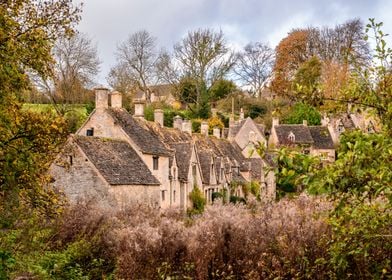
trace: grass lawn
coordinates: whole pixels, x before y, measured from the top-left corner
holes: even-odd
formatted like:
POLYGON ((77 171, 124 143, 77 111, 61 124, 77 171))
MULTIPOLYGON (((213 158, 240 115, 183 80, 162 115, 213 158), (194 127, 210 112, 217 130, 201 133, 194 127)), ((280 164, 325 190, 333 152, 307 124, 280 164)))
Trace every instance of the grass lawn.
MULTIPOLYGON (((84 122, 87 118, 89 114, 88 105, 84 104, 63 104, 61 109, 65 111, 64 117, 68 122, 69 128, 71 132, 75 132, 84 122)), ((50 104, 35 104, 25 103, 23 105, 23 109, 28 110, 35 112, 51 112, 56 113, 54 105, 50 104)))

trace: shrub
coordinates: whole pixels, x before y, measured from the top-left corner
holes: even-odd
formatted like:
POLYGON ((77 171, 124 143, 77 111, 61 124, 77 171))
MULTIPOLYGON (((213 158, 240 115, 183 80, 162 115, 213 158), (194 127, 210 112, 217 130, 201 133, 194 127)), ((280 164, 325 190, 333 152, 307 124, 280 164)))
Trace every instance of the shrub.
POLYGON ((203 212, 206 203, 206 199, 205 199, 203 194, 200 189, 196 186, 195 186, 192 191, 189 195, 189 197, 192 203, 192 208, 190 211, 191 214, 199 214, 203 212))

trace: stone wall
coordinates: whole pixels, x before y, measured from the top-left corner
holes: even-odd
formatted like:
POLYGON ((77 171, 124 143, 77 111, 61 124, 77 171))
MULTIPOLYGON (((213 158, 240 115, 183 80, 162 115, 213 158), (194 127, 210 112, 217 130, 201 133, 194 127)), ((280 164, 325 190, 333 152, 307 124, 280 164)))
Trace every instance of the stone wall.
POLYGON ((51 166, 49 171, 54 180, 53 186, 65 194, 70 203, 75 203, 79 201, 88 202, 98 202, 103 208, 114 207, 116 204, 115 198, 109 194, 110 185, 100 176, 98 172, 92 164, 83 154, 76 145, 72 143, 68 143, 65 148, 64 152, 60 154, 56 161, 51 166))

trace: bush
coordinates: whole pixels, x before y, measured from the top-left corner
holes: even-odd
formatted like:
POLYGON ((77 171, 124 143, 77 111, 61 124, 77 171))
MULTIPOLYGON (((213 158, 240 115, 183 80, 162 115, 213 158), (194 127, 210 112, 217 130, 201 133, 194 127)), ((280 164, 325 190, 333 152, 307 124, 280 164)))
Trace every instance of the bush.
POLYGON ((196 186, 195 186, 192 191, 189 195, 189 197, 192 203, 192 208, 189 213, 194 214, 198 214, 203 213, 206 202, 206 199, 205 199, 203 194, 200 189, 196 186))
POLYGON ((321 115, 317 110, 317 109, 307 104, 301 103, 296 103, 293 108, 291 112, 288 113, 288 115, 283 117, 282 122, 288 124, 302 124, 305 119, 308 123, 308 125, 320 125, 321 123, 321 115))

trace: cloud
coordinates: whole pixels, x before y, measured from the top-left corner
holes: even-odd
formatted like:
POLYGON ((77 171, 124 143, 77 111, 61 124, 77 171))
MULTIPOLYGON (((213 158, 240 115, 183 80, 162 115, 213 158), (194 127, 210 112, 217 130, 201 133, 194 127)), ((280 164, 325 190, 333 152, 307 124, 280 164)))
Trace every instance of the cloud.
POLYGON ((84 10, 79 30, 87 33, 97 42, 100 58, 103 62, 102 71, 97 80, 101 83, 105 83, 105 78, 111 66, 115 64, 115 51, 117 44, 123 41, 131 34, 144 28, 158 39, 158 46, 170 50, 173 44, 177 42, 186 35, 188 31, 198 28, 209 28, 220 29, 225 33, 227 41, 235 48, 240 48, 250 42, 260 41, 265 43, 269 42, 273 48, 291 29, 312 26, 331 26, 359 16, 365 23, 370 16, 386 22, 386 30, 391 32, 392 21, 389 15, 392 5, 390 0, 365 1, 351 0, 324 0, 320 1, 306 0, 288 1, 276 0, 122 0, 84 0, 84 10))

